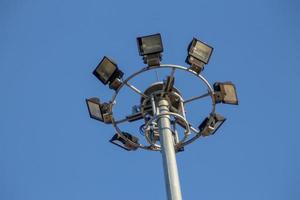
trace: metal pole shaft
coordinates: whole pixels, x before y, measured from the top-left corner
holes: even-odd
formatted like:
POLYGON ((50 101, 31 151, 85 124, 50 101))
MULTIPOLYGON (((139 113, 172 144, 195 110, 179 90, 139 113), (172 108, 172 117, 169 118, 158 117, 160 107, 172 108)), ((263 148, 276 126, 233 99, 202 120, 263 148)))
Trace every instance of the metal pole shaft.
MULTIPOLYGON (((167 192, 168 200, 182 200, 182 198, 179 179, 177 166, 174 145, 174 140, 172 134, 170 122, 170 116, 166 115, 164 115, 158 120, 158 124, 160 139, 161 147, 161 151, 163 159, 164 172, 166 188, 167 192)), ((169 107, 168 109, 169 103, 165 100, 163 99, 159 101, 159 113, 168 113, 169 111, 169 107)))

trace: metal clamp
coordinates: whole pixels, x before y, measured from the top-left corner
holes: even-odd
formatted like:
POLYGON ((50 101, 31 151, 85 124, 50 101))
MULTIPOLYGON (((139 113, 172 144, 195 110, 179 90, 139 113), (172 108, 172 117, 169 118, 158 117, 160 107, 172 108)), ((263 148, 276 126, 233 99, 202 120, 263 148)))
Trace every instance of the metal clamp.
MULTIPOLYGON (((163 116, 167 115, 172 116, 174 116, 178 118, 184 122, 185 124, 185 130, 184 137, 174 146, 181 146, 185 141, 190 134, 190 128, 189 124, 185 118, 180 115, 176 113, 170 112, 166 112, 168 113, 161 113, 154 116, 145 124, 145 129, 151 125, 154 121, 156 121, 163 116)), ((152 142, 148 134, 146 132, 145 137, 147 141, 150 145, 160 149, 160 145, 158 145, 152 142)))

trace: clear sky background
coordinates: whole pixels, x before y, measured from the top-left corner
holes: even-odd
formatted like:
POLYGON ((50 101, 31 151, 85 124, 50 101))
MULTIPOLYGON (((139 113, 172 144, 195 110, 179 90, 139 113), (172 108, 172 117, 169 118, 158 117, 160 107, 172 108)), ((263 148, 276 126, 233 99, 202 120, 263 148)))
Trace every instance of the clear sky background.
MULTIPOLYGON (((228 200, 281 199, 300 200, 300 159, 299 102, 300 14, 300 4, 297 0, 207 1, 194 0, 180 1, 123 1, 119 0, 101 1, 97 0, 75 1, 66 0, 34 1, 0 0, 0 200, 79 200, 154 199, 161 200, 166 199, 161 156, 159 152, 138 151, 127 152, 107 142, 115 132, 112 126, 102 124, 89 118, 84 98, 98 96, 104 101, 111 99, 112 91, 100 83, 91 73, 104 55, 114 58, 127 76, 141 68, 143 64, 137 50, 135 37, 161 32, 164 45, 163 63, 185 64, 186 47, 194 36, 214 46, 214 52, 203 74, 210 82, 231 80, 237 85, 240 106, 218 105, 217 112, 227 117, 227 121, 214 136, 200 139, 188 146, 183 153, 177 154, 183 197, 188 200, 209 200, 224 199, 228 200)), ((184 91, 184 98, 201 93, 201 83, 179 73, 176 85, 184 91)), ((197 126, 207 114, 210 108, 205 100, 190 105, 186 116, 197 126)), ((130 109, 127 105, 138 104, 138 96, 129 90, 121 94, 118 104, 119 114, 129 113, 130 109)), ((143 90, 155 76, 153 72, 145 79, 137 80, 137 86, 143 90)), ((137 126, 129 124, 124 129, 138 136, 137 126)))

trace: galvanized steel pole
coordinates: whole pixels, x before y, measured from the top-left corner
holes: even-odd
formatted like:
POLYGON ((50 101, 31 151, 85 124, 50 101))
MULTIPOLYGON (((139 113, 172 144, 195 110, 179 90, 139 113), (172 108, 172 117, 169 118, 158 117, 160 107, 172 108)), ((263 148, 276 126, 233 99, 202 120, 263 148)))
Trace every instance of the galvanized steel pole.
MULTIPOLYGON (((168 115, 163 115, 159 118, 158 122, 159 134, 160 136, 161 150, 163 161, 165 181, 168 200, 182 200, 179 177, 178 172, 176 160, 176 158, 174 146, 174 139, 172 133, 170 122, 170 116, 168 115)), ((169 104, 167 100, 161 99, 158 104, 159 108, 159 113, 163 114, 164 113, 168 113, 169 111, 169 104)))

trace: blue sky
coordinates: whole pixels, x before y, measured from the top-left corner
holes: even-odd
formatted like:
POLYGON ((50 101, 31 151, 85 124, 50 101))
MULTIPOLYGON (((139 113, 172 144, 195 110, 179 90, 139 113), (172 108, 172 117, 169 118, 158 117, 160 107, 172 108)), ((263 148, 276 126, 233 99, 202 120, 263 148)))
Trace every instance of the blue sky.
MULTIPOLYGON (((214 52, 203 74, 211 82, 231 80, 237 85, 240 106, 218 105, 217 111, 227 117, 227 121, 214 136, 201 139, 186 147, 185 151, 177 155, 183 198, 191 200, 236 199, 286 199, 295 200, 300 198, 300 156, 298 121, 300 108, 297 103, 299 87, 300 3, 294 0, 214 1, 115 1, 98 1, 94 0, 80 1, 61 0, 43 1, 33 1, 1 0, 0 6, 0 200, 17 200, 104 199, 108 200, 121 199, 166 199, 161 158, 160 153, 143 151, 125 152, 107 142, 114 133, 113 127, 90 120, 84 98, 96 96, 107 102, 113 92, 100 83, 91 73, 104 55, 114 58, 127 76, 141 68, 143 64, 137 50, 135 37, 161 32, 164 45, 163 63, 185 65, 186 47, 194 36, 214 46, 214 52)), ((209 109, 207 101, 192 104, 187 114, 191 122, 200 123, 209 109)), ((120 97, 118 112, 122 114, 131 111, 128 106, 137 103, 139 97, 130 91, 124 91, 120 97)), ((192 94, 194 80, 179 74, 177 85, 186 91, 184 98, 192 94)), ((129 124, 125 129, 138 135, 137 127, 129 124)), ((137 85, 143 90, 149 83, 142 79, 137 85)), ((156 79, 153 73, 148 76, 150 81, 156 79)))

